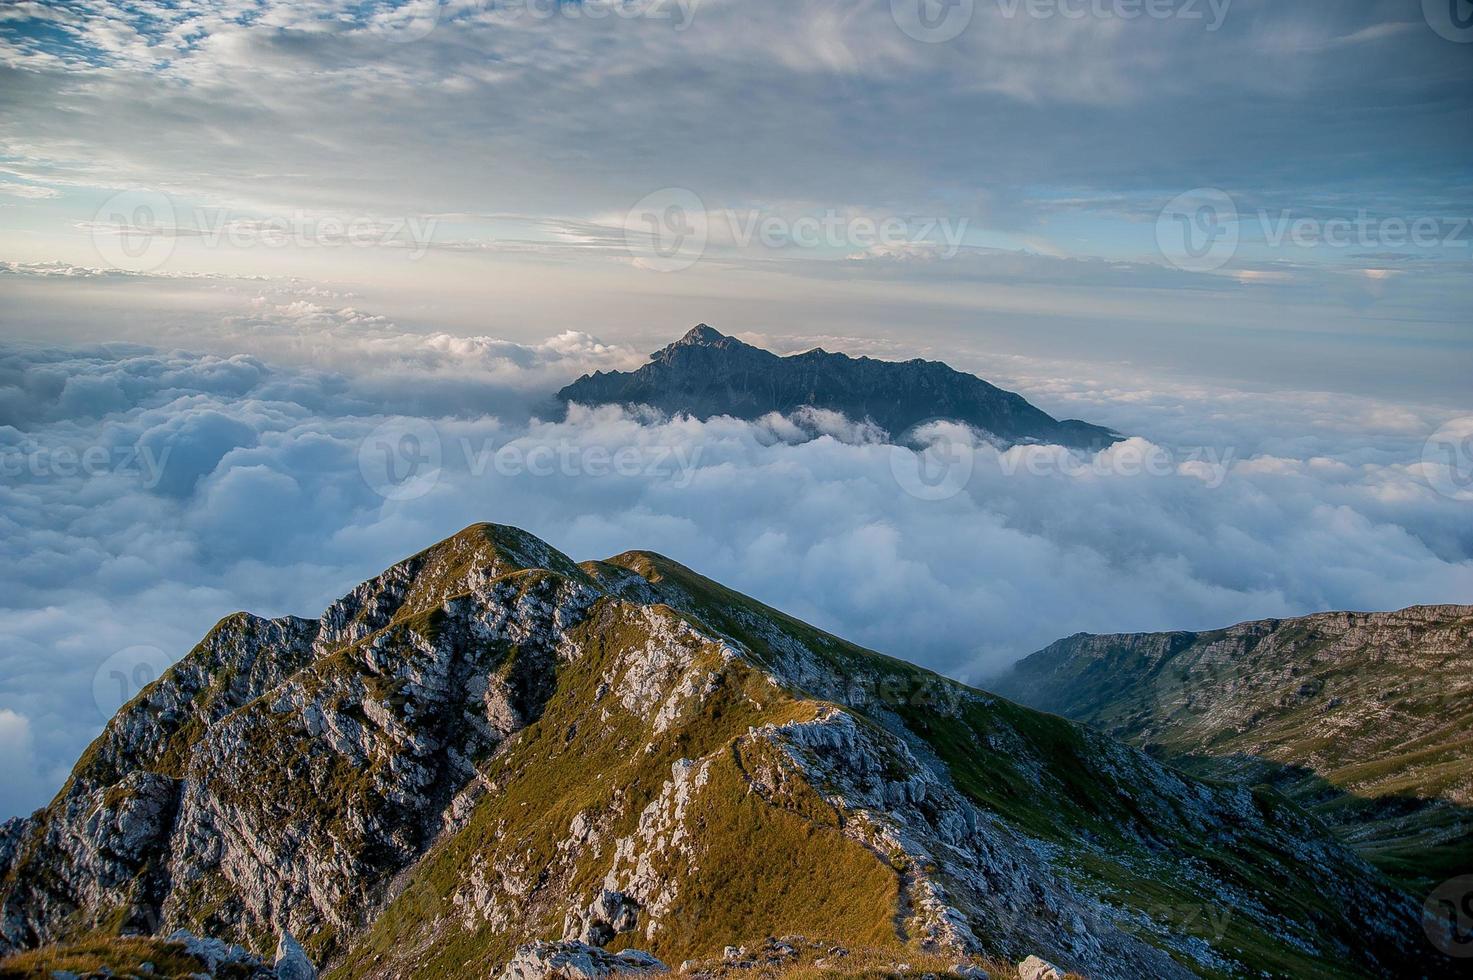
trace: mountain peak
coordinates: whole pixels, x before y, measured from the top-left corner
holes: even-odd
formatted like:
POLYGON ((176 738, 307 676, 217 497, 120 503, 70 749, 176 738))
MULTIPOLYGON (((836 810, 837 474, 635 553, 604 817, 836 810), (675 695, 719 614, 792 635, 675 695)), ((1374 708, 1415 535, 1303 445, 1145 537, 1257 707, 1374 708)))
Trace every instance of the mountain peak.
POLYGON ((478 523, 357 587, 317 621, 238 618, 217 631, 118 712, 47 809, 0 829, 0 953, 90 938, 105 915, 120 931, 165 934, 203 922, 220 941, 248 943, 289 932, 342 977, 494 976, 522 945, 552 934, 589 944, 637 941, 659 960, 711 959, 759 936, 813 937, 893 958, 932 954, 940 964, 1035 953, 1099 980, 1314 973, 1313 964, 1354 955, 1345 972, 1381 976, 1418 953, 1418 905, 1288 803, 1234 785, 1199 783, 1095 732, 1012 704, 822 632, 651 552, 578 565, 526 530, 478 523), (1243 910, 1219 939, 1135 927, 1161 903, 1243 910), (1273 871, 1246 877, 1260 855, 1274 855, 1273 871), (1191 877, 1157 854, 1192 858, 1191 877), (1085 854, 1088 873, 1058 857, 1085 854), (1305 910, 1332 888, 1339 901, 1305 910))
POLYGON ((670 414, 683 414, 702 419, 723 416, 754 420, 773 412, 787 415, 806 407, 835 411, 857 421, 869 420, 902 444, 916 427, 940 419, 967 424, 1009 444, 1043 442, 1090 450, 1110 445, 1123 438, 1109 429, 1081 422, 1055 419, 1020 396, 933 361, 891 362, 816 349, 784 357, 726 335, 701 322, 677 341, 652 354, 650 362, 634 371, 585 376, 557 393, 563 403, 646 405, 670 414))
POLYGON ((714 346, 733 339, 704 323, 698 323, 671 346, 714 346))

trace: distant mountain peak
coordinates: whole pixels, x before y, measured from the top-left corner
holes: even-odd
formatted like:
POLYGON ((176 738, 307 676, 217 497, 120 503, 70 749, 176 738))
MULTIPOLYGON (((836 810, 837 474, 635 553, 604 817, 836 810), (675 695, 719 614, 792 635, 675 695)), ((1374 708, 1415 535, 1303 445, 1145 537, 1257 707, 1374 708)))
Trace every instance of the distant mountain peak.
POLYGON ((732 351, 755 352, 759 350, 735 338, 724 334, 705 323, 698 323, 677 340, 651 355, 652 360, 671 360, 694 350, 707 351, 732 351))
POLYGON ((672 415, 682 414, 705 419, 724 415, 752 421, 773 412, 786 415, 807 407, 838 412, 856 421, 870 421, 901 443, 920 425, 941 420, 967 424, 1006 444, 1049 443, 1092 451, 1115 443, 1122 437, 1107 428, 1078 421, 1056 419, 1018 395, 936 361, 891 362, 816 348, 784 357, 745 343, 700 322, 675 342, 654 353, 649 363, 632 372, 604 372, 580 378, 557 394, 563 403, 647 405, 672 415))
POLYGON ((720 342, 733 339, 704 323, 698 323, 675 343, 679 346, 714 345, 720 344, 720 342))

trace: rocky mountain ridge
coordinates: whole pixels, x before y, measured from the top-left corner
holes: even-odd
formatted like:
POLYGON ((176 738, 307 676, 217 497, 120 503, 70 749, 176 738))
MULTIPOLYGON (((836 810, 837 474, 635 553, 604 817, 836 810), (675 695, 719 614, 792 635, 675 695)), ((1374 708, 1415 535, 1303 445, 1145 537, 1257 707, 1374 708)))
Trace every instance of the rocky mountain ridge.
POLYGON ((1423 887, 1473 870, 1473 606, 1420 606, 1389 613, 1330 612, 1292 619, 1255 621, 1206 632, 1073 636, 1025 659, 991 686, 1024 703, 1080 720, 1207 777, 1272 784, 1318 813, 1382 867, 1423 887))
POLYGON ((104 934, 167 935, 178 928, 267 951, 288 931, 335 977, 468 976, 503 971, 530 942, 559 939, 681 963, 777 934, 819 937, 844 946, 969 962, 1037 956, 1094 978, 1414 975, 1436 956, 1420 933, 1415 904, 1302 812, 1271 792, 1199 782, 1109 738, 841 641, 647 552, 579 564, 516 528, 479 524, 384 571, 311 620, 232 616, 110 721, 52 805, 8 829, 0 872, 0 942, 10 951, 104 934))
POLYGON ((938 419, 965 423, 1005 443, 1046 442, 1084 449, 1101 449, 1123 438, 1110 430, 1076 420, 1057 420, 1017 395, 940 363, 916 359, 901 363, 815 350, 785 357, 751 346, 700 323, 677 341, 652 355, 651 362, 632 372, 601 372, 584 376, 557 393, 563 403, 647 405, 670 414, 686 414, 702 419, 722 415, 751 420, 774 412, 786 415, 805 408, 825 409, 880 426, 894 440, 904 442, 918 426, 938 419))

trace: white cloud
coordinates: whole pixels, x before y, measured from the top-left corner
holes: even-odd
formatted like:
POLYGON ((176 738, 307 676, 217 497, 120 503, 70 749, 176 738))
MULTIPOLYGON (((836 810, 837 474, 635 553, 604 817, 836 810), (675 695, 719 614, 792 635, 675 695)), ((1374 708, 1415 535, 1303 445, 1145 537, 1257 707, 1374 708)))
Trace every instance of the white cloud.
POLYGON ((59 783, 52 785, 55 774, 41 775, 35 753, 30 719, 10 709, 0 708, 0 771, 4 772, 5 778, 0 784, 0 820, 30 809, 40 800, 47 798, 59 788, 59 783))
POLYGON ((54 188, 8 181, 0 181, 0 194, 27 199, 40 200, 55 198, 60 196, 60 192, 54 188))
POLYGON ((1463 502, 1435 493, 1426 477, 1421 444, 1444 419, 1411 405, 1189 387, 1154 378, 1150 390, 1079 375, 1048 379, 1039 363, 1000 362, 1033 379, 1024 391, 1144 437, 1090 459, 1047 449, 998 451, 979 443, 961 493, 933 500, 904 491, 911 456, 880 443, 872 431, 824 412, 758 421, 665 419, 604 408, 552 422, 535 410, 569 373, 629 357, 583 334, 518 345, 487 338, 414 337, 367 316, 304 307, 262 309, 225 329, 229 344, 253 337, 281 358, 163 352, 142 347, 0 348, 0 444, 9 454, 0 499, 0 709, 26 719, 37 778, 0 801, 12 810, 42 802, 104 719, 92 700, 93 674, 110 653, 142 643, 181 656, 219 616, 243 607, 263 614, 316 615, 332 598, 389 563, 477 519, 520 524, 580 559, 648 547, 853 640, 972 680, 1073 631, 1197 628, 1326 608, 1386 608, 1473 596, 1473 542, 1463 502), (365 476, 364 439, 397 416, 429 429, 442 463, 422 497, 386 501, 365 476), (310 350, 337 352, 314 369, 310 350))
MULTIPOLYGON (((392 213, 515 212, 575 223, 596 214, 620 215, 649 191, 687 182, 713 206, 741 208, 792 199, 923 214, 939 202, 993 201, 996 224, 1046 231, 1040 220, 1063 191, 1082 201, 1120 195, 1138 204, 1164 187, 1264 185, 1241 177, 1264 172, 1296 192, 1321 188, 1349 154, 1384 178, 1420 162, 1430 194, 1457 192, 1463 149, 1442 93, 1468 78, 1458 53, 1392 0, 1306 12, 1259 0, 1232 2, 1219 31, 1194 18, 1036 17, 977 2, 970 27, 949 44, 919 43, 898 28, 889 0, 837 5, 826 0, 717 0, 625 5, 654 16, 590 18, 574 3, 547 17, 548 5, 453 2, 400 5, 435 12, 424 36, 385 30, 388 3, 212 3, 151 4, 145 17, 97 1, 71 4, 65 23, 10 37, 0 53, 14 70, 3 132, 15 172, 53 187, 158 187, 190 200, 249 210, 356 208, 392 213), (1389 116, 1379 109, 1389 73, 1413 110, 1389 116), (1351 38, 1365 58, 1347 59, 1335 47, 1351 38), (1384 138, 1368 142, 1361 121, 1376 126, 1384 138), (1202 92, 1214 93, 1213 112, 1201 111, 1202 92)), ((49 17, 45 5, 20 5, 11 14, 49 17)), ((1207 14, 1210 3, 1170 5, 1207 14)))

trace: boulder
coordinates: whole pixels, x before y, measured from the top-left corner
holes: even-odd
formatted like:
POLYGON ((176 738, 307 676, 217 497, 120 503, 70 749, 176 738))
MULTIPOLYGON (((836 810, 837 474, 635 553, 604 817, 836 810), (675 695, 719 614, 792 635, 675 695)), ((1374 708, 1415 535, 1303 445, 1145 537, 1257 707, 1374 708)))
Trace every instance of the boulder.
POLYGON ((277 980, 317 980, 317 971, 304 950, 290 932, 284 931, 280 937, 276 951, 274 966, 277 980))
POLYGON ((500 980, 600 980, 613 977, 644 977, 668 973, 668 966, 649 954, 636 950, 625 950, 615 955, 599 947, 576 941, 538 942, 520 947, 500 975, 500 980))
POLYGON ((238 965, 253 971, 263 967, 263 962, 241 946, 227 943, 220 939, 211 937, 199 937, 181 928, 169 935, 166 940, 182 945, 186 953, 200 960, 205 966, 208 973, 213 974, 222 966, 238 965))
POLYGON ((653 973, 660 973, 669 972, 667 966, 655 957, 648 953, 637 949, 626 949, 616 954, 617 958, 625 963, 636 967, 646 972, 653 973))
POLYGON ((1030 955, 1018 965, 1018 973, 1020 980, 1063 980, 1065 974, 1062 969, 1036 956, 1030 955))
POLYGON ((638 921, 638 904, 625 893, 604 889, 583 913, 571 917, 565 926, 565 937, 591 946, 605 946, 617 935, 634 929, 638 921))

